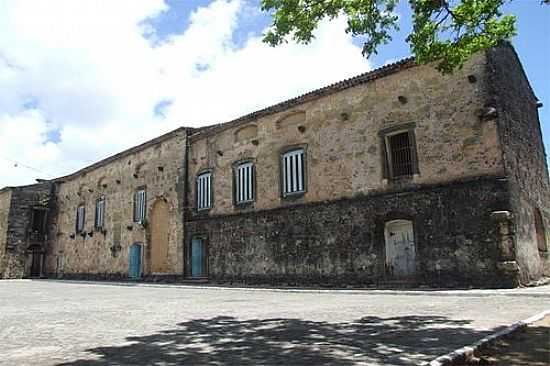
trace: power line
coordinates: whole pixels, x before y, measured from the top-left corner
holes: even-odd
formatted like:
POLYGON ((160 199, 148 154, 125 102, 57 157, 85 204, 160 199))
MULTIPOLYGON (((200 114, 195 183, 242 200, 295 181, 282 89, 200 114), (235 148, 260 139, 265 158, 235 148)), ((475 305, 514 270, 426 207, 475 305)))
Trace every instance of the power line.
POLYGON ((3 156, 2 158, 5 160, 10 162, 14 164, 14 167, 18 167, 20 166, 39 173, 47 175, 51 177, 54 177, 54 174, 49 173, 41 170, 37 168, 31 166, 20 162, 16 160, 3 156))

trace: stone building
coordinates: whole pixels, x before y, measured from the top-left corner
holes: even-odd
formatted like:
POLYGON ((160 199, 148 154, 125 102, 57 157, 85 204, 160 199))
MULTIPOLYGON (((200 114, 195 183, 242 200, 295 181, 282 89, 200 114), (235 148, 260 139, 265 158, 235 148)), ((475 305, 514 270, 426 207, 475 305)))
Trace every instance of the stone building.
POLYGON ((537 110, 539 105, 512 46, 506 44, 475 55, 463 68, 450 75, 442 75, 430 65, 416 65, 411 58, 317 90, 228 122, 199 129, 182 128, 99 162, 70 175, 33 186, 0 190, 0 272, 5 277, 40 275, 69 278, 164 278, 229 283, 339 286, 390 283, 419 283, 443 286, 517 286, 550 274, 550 184, 537 110), (33 270, 33 247, 27 238, 34 227, 33 212, 42 206, 20 194, 39 188, 49 193, 46 206, 48 214, 44 221, 45 238, 41 247, 41 268, 33 270), (13 207, 26 212, 14 222, 13 207), (16 261, 22 269, 13 270, 16 261))

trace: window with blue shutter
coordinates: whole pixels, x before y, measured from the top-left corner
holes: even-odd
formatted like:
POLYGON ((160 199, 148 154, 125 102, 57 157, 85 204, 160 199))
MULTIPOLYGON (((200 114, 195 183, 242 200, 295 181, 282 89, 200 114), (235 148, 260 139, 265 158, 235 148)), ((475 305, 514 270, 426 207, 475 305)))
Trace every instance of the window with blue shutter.
POLYGON ((208 209, 212 207, 212 185, 211 187, 212 176, 211 172, 206 172, 198 175, 196 184, 198 185, 196 190, 197 194, 197 209, 200 210, 208 209))
POLYGON ((105 227, 104 223, 105 217, 105 197, 101 197, 96 201, 95 218, 95 225, 94 225, 96 230, 100 230, 104 228, 105 227))
POLYGON ((85 206, 80 204, 77 208, 76 217, 76 233, 80 233, 84 231, 85 223, 85 206))
POLYGON ((139 189, 141 190, 137 190, 134 194, 134 222, 137 223, 143 224, 145 222, 146 214, 146 191, 143 189, 139 189))
POLYGON ((255 171, 253 163, 248 162, 237 165, 235 172, 235 202, 238 204, 250 202, 254 201, 255 197, 254 177, 255 171))
POLYGON ((284 196, 306 192, 305 156, 304 149, 299 149, 288 151, 282 155, 281 167, 282 173, 281 180, 283 195, 284 196))

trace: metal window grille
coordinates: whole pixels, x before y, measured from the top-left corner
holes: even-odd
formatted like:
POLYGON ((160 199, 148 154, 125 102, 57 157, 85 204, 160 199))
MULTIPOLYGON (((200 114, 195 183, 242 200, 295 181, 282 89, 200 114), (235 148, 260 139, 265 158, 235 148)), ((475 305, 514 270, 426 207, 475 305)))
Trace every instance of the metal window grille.
POLYGON ((392 177, 409 176, 414 174, 414 164, 412 146, 411 141, 409 136, 409 132, 403 132, 388 137, 390 156, 390 160, 392 177))
POLYGON ((253 201, 255 193, 253 181, 254 177, 254 167, 252 163, 244 163, 237 166, 236 177, 236 199, 237 203, 241 203, 253 201))
POLYGON ((212 205, 211 182, 211 173, 207 172, 202 174, 197 177, 197 207, 199 210, 204 209, 209 209, 212 205))
POLYGON ((305 172, 304 149, 299 149, 284 153, 282 161, 282 170, 283 174, 282 178, 283 182, 283 191, 285 195, 303 192, 305 191, 305 172))
POLYGON ((100 198, 96 201, 95 224, 95 229, 100 229, 104 228, 104 224, 105 206, 105 198, 104 197, 100 198))
POLYGON ((134 197, 134 222, 138 223, 142 223, 145 221, 146 213, 146 191, 144 190, 139 190, 135 192, 134 197))
POLYGON ((85 222, 85 206, 81 205, 77 207, 76 224, 76 232, 79 233, 83 231, 84 230, 85 222))

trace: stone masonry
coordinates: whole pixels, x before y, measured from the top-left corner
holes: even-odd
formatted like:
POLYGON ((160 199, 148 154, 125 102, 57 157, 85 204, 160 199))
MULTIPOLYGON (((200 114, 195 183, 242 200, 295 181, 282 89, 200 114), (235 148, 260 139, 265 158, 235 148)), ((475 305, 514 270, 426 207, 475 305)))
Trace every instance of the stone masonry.
MULTIPOLYGON (((358 286, 387 283, 425 284, 443 286, 513 287, 550 274, 550 186, 537 109, 539 105, 512 46, 505 44, 478 54, 453 75, 442 75, 431 65, 416 65, 413 59, 407 59, 303 95, 225 123, 197 129, 182 128, 111 157, 68 176, 45 182, 51 189, 43 273, 51 277, 78 278, 141 278, 281 285, 358 286), (243 203, 237 199, 237 187, 245 181, 237 171, 242 164, 249 166, 251 199, 243 203), (140 222, 133 220, 137 191, 146 191, 145 218, 140 222), (288 151, 301 151, 300 174, 283 158, 288 151), (304 184, 297 194, 287 194, 286 175, 304 184), (104 226, 95 227, 97 200, 104 199, 104 226), (407 174, 397 176, 395 159, 405 159, 407 174), (77 217, 79 206, 85 212, 84 227, 78 230, 77 217), (395 145, 394 136, 406 136, 404 145, 395 145), (198 198, 207 197, 208 206, 198 207, 198 198), (199 181, 199 176, 208 176, 209 181, 199 181)), ((22 187, 0 190, 0 271, 6 278, 29 275, 25 271, 6 275, 6 250, 10 245, 11 211, 19 200, 13 193, 22 187)))

